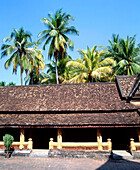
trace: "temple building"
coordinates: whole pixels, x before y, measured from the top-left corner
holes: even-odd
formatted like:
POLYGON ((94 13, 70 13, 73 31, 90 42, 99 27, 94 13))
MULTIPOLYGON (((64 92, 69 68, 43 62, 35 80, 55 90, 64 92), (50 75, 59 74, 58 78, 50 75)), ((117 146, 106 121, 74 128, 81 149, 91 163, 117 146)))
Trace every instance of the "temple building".
MULTIPOLYGON (((33 149, 83 149, 107 150, 105 149, 122 150, 128 150, 133 146, 135 150, 140 149, 135 143, 140 143, 140 75, 136 75, 132 76, 116 76, 116 81, 113 83, 103 83, 71 84, 49 85, 21 86, 0 87, 0 141, 3 141, 3 136, 7 133, 14 136, 14 141, 18 143, 15 147, 19 147, 21 149, 28 147, 30 142, 33 141, 33 149), (132 146, 130 146, 132 141, 132 146)), ((0 145, 0 149, 4 146, 0 145)))

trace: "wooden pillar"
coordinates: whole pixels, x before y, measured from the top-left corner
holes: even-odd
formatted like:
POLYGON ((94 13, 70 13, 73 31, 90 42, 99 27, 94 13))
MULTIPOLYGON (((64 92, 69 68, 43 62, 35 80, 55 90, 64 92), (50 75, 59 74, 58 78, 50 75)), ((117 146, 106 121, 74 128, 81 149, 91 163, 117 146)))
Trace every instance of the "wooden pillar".
POLYGON ((23 143, 25 142, 25 129, 21 128, 23 129, 20 129, 20 147, 18 148, 23 149, 24 147, 23 143))
POLYGON ((32 138, 29 138, 28 141, 28 147, 26 147, 32 151, 33 149, 33 143, 32 138))
POLYGON ((132 137, 130 140, 130 148, 131 152, 136 150, 135 143, 134 144, 134 139, 132 137))
POLYGON ((97 129, 97 138, 98 146, 98 150, 100 150, 101 152, 102 148, 102 140, 101 129, 97 129))
POLYGON ((49 147, 49 149, 53 149, 53 138, 50 138, 49 147))
POLYGON ((62 129, 57 129, 57 145, 58 143, 57 148, 58 149, 62 149, 62 129))
POLYGON ((108 149, 109 151, 112 150, 112 146, 111 139, 109 137, 107 140, 108 145, 108 149))

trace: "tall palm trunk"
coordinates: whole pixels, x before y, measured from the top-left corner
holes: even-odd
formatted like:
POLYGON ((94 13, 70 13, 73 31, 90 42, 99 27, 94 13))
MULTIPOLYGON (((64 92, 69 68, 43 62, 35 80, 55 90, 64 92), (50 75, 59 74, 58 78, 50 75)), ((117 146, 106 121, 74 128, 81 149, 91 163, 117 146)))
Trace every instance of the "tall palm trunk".
POLYGON ((33 85, 33 70, 32 72, 31 70, 30 75, 31 80, 30 81, 31 85, 33 85))
POLYGON ((23 73, 22 66, 21 58, 22 56, 20 52, 20 54, 20 73, 21 81, 21 85, 23 85, 22 76, 22 71, 23 73))
POLYGON ((38 66, 38 83, 40 86, 40 79, 39 76, 40 78, 40 73, 39 64, 38 66))
POLYGON ((20 66, 20 73, 21 81, 21 85, 23 85, 22 76, 22 68, 20 66))
POLYGON ((58 85, 59 83, 58 77, 58 73, 57 62, 57 57, 56 59, 55 65, 56 75, 56 81, 58 85))

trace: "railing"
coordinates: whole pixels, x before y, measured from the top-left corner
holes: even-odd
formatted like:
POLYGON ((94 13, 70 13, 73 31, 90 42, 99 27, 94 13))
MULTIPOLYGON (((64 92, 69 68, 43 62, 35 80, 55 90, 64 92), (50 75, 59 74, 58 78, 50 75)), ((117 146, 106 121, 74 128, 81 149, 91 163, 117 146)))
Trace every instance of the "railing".
MULTIPOLYGON (((20 149, 24 149, 25 146, 26 148, 32 150, 33 148, 33 142, 31 138, 30 139, 29 137, 28 142, 14 142, 13 141, 12 146, 16 146, 20 149)), ((0 146, 4 146, 4 142, 0 141, 0 146)))
POLYGON ((130 140, 130 150, 131 152, 134 151, 140 150, 140 142, 134 142, 134 139, 132 137, 130 140))
POLYGON ((67 149, 72 148, 77 148, 77 149, 81 147, 85 148, 87 147, 96 148, 101 151, 104 147, 108 148, 105 150, 112 150, 112 146, 111 139, 107 139, 107 142, 64 142, 58 143, 60 142, 54 142, 52 137, 51 139, 50 137, 49 148, 50 149, 54 149, 55 146, 57 149, 69 148, 67 149))

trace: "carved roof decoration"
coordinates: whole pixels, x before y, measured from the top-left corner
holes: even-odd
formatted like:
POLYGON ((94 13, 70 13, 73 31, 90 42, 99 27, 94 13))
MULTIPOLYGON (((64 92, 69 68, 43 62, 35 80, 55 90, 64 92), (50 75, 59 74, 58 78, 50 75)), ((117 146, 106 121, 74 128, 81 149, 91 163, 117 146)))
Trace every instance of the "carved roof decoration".
POLYGON ((140 75, 139 73, 129 93, 128 96, 129 99, 140 99, 140 75))
POLYGON ((139 93, 138 90, 139 92, 140 79, 140 75, 138 74, 139 75, 124 76, 126 75, 120 76, 116 76, 116 80, 118 88, 120 92, 122 100, 123 99, 131 99, 132 97, 132 95, 133 97, 135 93, 139 93))

